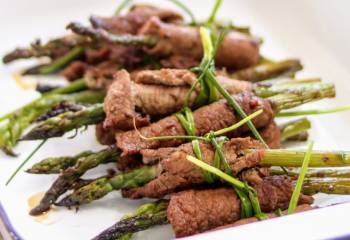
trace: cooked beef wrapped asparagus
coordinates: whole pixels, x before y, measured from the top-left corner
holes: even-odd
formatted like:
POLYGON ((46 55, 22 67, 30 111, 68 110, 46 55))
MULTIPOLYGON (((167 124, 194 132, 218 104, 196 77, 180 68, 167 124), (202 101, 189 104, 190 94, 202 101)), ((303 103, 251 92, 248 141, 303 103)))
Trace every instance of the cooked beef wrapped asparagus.
MULTIPOLYGON (((150 211, 144 214, 139 214, 128 219, 122 220, 108 229, 99 234, 95 239, 103 240, 104 239, 115 239, 127 233, 133 233, 159 224, 163 224, 169 222, 172 226, 176 237, 183 237, 206 231, 221 226, 240 222, 241 216, 241 202, 235 191, 231 188, 220 188, 196 190, 186 190, 172 195, 166 211, 162 208, 153 207, 150 211)), ((259 176, 255 171, 249 171, 244 175, 245 180, 249 182, 257 192, 258 197, 262 211, 267 212, 272 212, 278 209, 287 209, 293 190, 292 181, 287 177, 282 176, 264 177, 259 176)), ((313 202, 313 198, 302 194, 299 199, 299 204, 304 204, 303 209, 313 202)))
MULTIPOLYGON (((209 190, 189 190, 177 193, 172 196, 167 211, 167 217, 177 238, 191 235, 205 231, 220 226, 232 223, 240 219, 240 214, 241 210, 240 201, 235 191, 231 188, 220 188, 209 190)), ((285 177, 266 177, 251 185, 256 189, 262 211, 267 212, 271 212, 279 208, 283 210, 287 208, 293 191, 291 181, 285 177)), ((311 204, 313 201, 312 197, 302 195, 299 199, 299 204, 311 204)))
MULTIPOLYGON (((96 30, 85 27, 77 23, 72 23, 68 25, 69 29, 73 30, 74 33, 89 37, 97 41, 103 40, 110 43, 122 44, 131 45, 129 44, 145 45, 144 51, 152 55, 162 58, 161 62, 164 67, 187 68, 197 66, 203 57, 203 51, 198 28, 189 26, 182 26, 173 24, 169 24, 154 16, 149 19, 140 29, 137 35, 126 37, 124 39, 122 35, 114 35, 100 29, 96 30)), ((227 67, 233 69, 240 69, 256 65, 259 61, 259 41, 239 32, 234 31, 230 31, 226 36, 222 42, 217 53, 216 62, 218 66, 227 67)))
MULTIPOLYGON (((117 71, 113 78, 114 80, 108 91, 104 104, 104 112, 100 105, 94 106, 70 114, 66 113, 52 120, 42 123, 35 128, 22 139, 27 140, 42 139, 60 136, 69 130, 90 124, 96 124, 98 120, 102 121, 105 117, 105 113, 108 114, 104 123, 104 127, 116 130, 129 130, 133 128, 133 121, 135 117, 137 127, 149 125, 150 121, 175 112, 181 109, 186 101, 186 97, 192 84, 197 81, 195 74, 188 70, 172 69, 163 69, 154 71, 146 70, 136 72, 129 74, 125 70, 117 71), (76 124, 70 127, 66 126, 68 122, 76 124)), ((229 94, 236 94, 242 92, 253 92, 259 96, 268 97, 281 93, 293 93, 298 94, 304 90, 311 91, 324 88, 333 87, 326 84, 318 83, 319 79, 312 79, 298 80, 286 79, 273 83, 269 81, 256 84, 238 80, 233 80, 227 77, 219 75, 218 80, 229 94)), ((189 99, 190 106, 199 93, 199 90, 197 87, 189 99)))
POLYGON ((137 34, 140 29, 143 25, 146 22, 152 17, 158 17, 162 21, 175 24, 181 23, 183 19, 181 15, 175 11, 167 9, 159 8, 151 5, 141 4, 131 6, 127 14, 123 15, 114 16, 108 17, 99 17, 94 15, 90 17, 90 21, 94 28, 100 28, 105 30, 111 33, 118 34, 122 33, 137 34))
MULTIPOLYGON (((132 67, 142 62, 142 57, 139 50, 133 46, 112 45, 104 42, 92 42, 86 38, 75 34, 52 40, 45 44, 41 44, 38 40, 28 48, 18 48, 4 56, 3 63, 9 63, 18 59, 36 57, 50 57, 51 63, 35 67, 26 71, 25 74, 47 74, 55 72, 65 67, 63 74, 68 80, 74 80, 82 77, 90 65, 95 65, 106 61, 110 61, 119 66, 123 66, 132 67)), ((182 20, 182 16, 176 12, 171 10, 163 9, 147 5, 134 5, 126 15, 109 17, 103 17, 91 16, 90 21, 95 28, 101 28, 116 34, 135 34, 146 21, 152 17, 157 17, 165 22, 172 23, 180 23, 182 20)))
MULTIPOLYGON (((159 161, 159 163, 151 166, 146 166, 109 178, 99 179, 83 187, 60 201, 57 205, 64 206, 74 206, 89 203, 104 196, 110 192, 124 188, 123 192, 124 196, 133 198, 148 197, 160 197, 172 192, 187 188, 204 184, 207 180, 207 177, 201 169, 187 160, 188 154, 194 154, 190 143, 176 148, 162 148, 158 150, 144 150, 143 160, 145 164, 151 164, 155 161, 159 161)), ((262 166, 300 167, 304 158, 305 151, 260 149, 249 149, 249 144, 253 144, 253 147, 259 147, 250 139, 233 139, 223 144, 223 154, 227 161, 228 168, 236 175, 242 170, 249 167, 262 166), (248 149, 243 149, 244 145, 248 149)), ((310 167, 336 167, 349 165, 349 154, 342 152, 326 152, 314 151, 311 156, 310 167)), ((213 147, 207 143, 201 143, 200 146, 203 160, 209 164, 213 164, 215 153, 213 147)), ((316 185, 312 188, 316 189, 316 185)))
MULTIPOLYGON (((122 150, 124 155, 131 154, 137 154, 143 149, 153 149, 161 147, 177 146, 185 141, 179 139, 159 141, 148 139, 149 138, 161 136, 172 136, 187 135, 184 129, 176 116, 169 116, 138 130, 116 133, 117 146, 122 150)), ((249 115, 261 109, 264 111, 252 121, 257 129, 268 126, 273 120, 274 113, 286 108, 294 107, 303 103, 308 102, 320 97, 333 96, 334 92, 324 85, 325 89, 318 91, 303 91, 302 94, 280 94, 264 99, 257 97, 250 93, 243 93, 233 96, 245 113, 249 115)), ((193 112, 194 121, 196 128, 196 135, 201 136, 209 132, 225 128, 239 121, 239 117, 233 109, 229 106, 225 100, 221 100, 200 108, 193 112)), ((232 133, 232 136, 239 136, 249 130, 246 126, 238 129, 232 133)))

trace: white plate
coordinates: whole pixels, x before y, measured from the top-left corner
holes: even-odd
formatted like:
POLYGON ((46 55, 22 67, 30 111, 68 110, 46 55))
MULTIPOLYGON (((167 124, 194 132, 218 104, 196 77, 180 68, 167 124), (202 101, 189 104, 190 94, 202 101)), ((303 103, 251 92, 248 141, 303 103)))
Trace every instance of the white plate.
MULTIPOLYGON (((327 108, 350 103, 349 97, 350 65, 348 58, 350 51, 350 33, 349 29, 350 17, 348 11, 350 4, 345 0, 276 1, 272 0, 259 1, 249 0, 226 0, 219 12, 220 17, 232 19, 238 24, 246 24, 251 26, 254 33, 264 38, 263 55, 277 59, 300 57, 306 68, 300 76, 321 76, 326 82, 335 82, 337 89, 337 98, 307 105, 303 108, 327 108)), ((4 209, 8 218, 5 223, 24 239, 89 239, 119 219, 123 214, 131 211, 144 201, 134 201, 122 199, 118 193, 111 194, 107 197, 88 206, 81 207, 79 213, 62 209, 51 212, 46 220, 38 221, 28 215, 28 199, 35 194, 46 190, 57 176, 32 176, 21 172, 8 187, 4 186, 5 181, 21 161, 38 143, 27 142, 19 144, 15 151, 22 154, 16 160, 0 153, 0 200, 3 206, 0 210, 2 218, 5 218, 4 209)), ((115 9, 117 1, 113 0, 98 1, 88 0, 68 0, 54 1, 34 0, 30 1, 20 0, 2 0, 0 10, 0 25, 1 33, 0 55, 17 46, 26 45, 37 37, 47 38, 63 34, 65 24, 72 20, 85 21, 91 13, 109 16, 115 9)), ((343 204, 331 207, 300 214, 221 231, 198 235, 192 238, 214 239, 233 238, 237 239, 270 238, 274 239, 287 238, 320 239, 350 235, 349 225, 350 204, 343 204)), ((350 149, 349 134, 350 113, 339 113, 331 115, 312 117, 313 125, 311 136, 316 142, 315 149, 350 149)), ((0 116, 36 97, 34 92, 20 90, 10 75, 28 63, 21 62, 8 66, 1 66, 0 73, 1 78, 0 97, 0 116)), ((95 142, 92 129, 72 140, 54 139, 49 141, 27 166, 47 156, 71 155, 84 150, 101 148, 95 142)), ((137 236, 141 239, 168 239, 174 237, 169 226, 165 226, 146 231, 137 236)), ((192 1, 187 3, 199 17, 206 17, 214 1, 205 1, 192 1)), ((350 200, 347 196, 318 196, 316 202, 324 205, 350 200)), ((172 5, 164 1, 151 1, 158 5, 172 5)), ((101 168, 90 173, 97 175, 101 168)))

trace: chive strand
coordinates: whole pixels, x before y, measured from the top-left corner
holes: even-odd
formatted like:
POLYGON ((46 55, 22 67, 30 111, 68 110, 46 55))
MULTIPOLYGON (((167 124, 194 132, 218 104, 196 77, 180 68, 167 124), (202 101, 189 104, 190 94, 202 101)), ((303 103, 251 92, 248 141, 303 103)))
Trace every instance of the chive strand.
POLYGON ((121 14, 122 11, 129 3, 130 2, 133 0, 123 0, 119 5, 116 10, 114 14, 115 15, 117 16, 121 14))
POLYGON ((247 122, 260 115, 263 111, 262 109, 259 110, 251 114, 244 118, 240 121, 237 123, 232 125, 232 126, 222 129, 219 130, 214 132, 214 135, 217 136, 221 135, 234 130, 238 128, 247 123, 247 122))
POLYGON ((187 13, 191 20, 190 25, 195 26, 197 25, 197 22, 195 17, 191 10, 184 4, 181 1, 177 0, 168 0, 173 3, 183 10, 183 11, 187 13))
MULTIPOLYGON (((210 80, 211 80, 218 90, 224 97, 232 108, 236 110, 236 111, 240 116, 242 118, 246 118, 247 116, 246 114, 241 107, 231 95, 219 84, 214 75, 210 72, 207 74, 210 76, 210 80)), ((268 146, 255 127, 253 123, 249 120, 248 119, 247 124, 248 126, 252 132, 255 137, 264 144, 267 149, 268 147, 268 146)))
POLYGON ((29 154, 29 155, 16 169, 12 174, 5 184, 7 186, 13 179, 22 168, 34 155, 45 143, 47 140, 48 139, 44 140, 29 154))
POLYGON ((299 175, 297 182, 290 201, 288 209, 288 214, 290 214, 294 213, 295 210, 299 200, 299 198, 304 180, 306 174, 308 169, 308 167, 311 157, 313 146, 314 145, 313 141, 311 141, 308 146, 307 152, 306 152, 301 169, 299 175))
POLYGON ((244 183, 225 173, 221 171, 221 170, 209 165, 206 163, 190 155, 189 155, 185 158, 189 161, 201 168, 216 175, 221 178, 230 183, 234 186, 238 188, 243 190, 245 189, 245 185, 244 183))
POLYGON ((208 26, 209 25, 212 24, 215 20, 216 15, 219 8, 222 3, 222 0, 217 0, 215 3, 214 7, 207 21, 208 26))
POLYGON ((342 106, 329 109, 314 109, 306 110, 294 111, 280 112, 276 114, 276 117, 288 117, 297 116, 316 115, 327 114, 341 112, 350 110, 350 105, 344 105, 346 106, 342 106))

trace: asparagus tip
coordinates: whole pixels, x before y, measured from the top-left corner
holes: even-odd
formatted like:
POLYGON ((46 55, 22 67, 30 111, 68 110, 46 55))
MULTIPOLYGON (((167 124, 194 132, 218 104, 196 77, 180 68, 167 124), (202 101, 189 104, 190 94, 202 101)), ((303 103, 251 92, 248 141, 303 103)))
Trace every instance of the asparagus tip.
POLYGON ((50 210, 51 207, 46 205, 39 204, 39 205, 30 210, 29 214, 32 216, 38 216, 49 210, 50 210))
POLYGON ((78 207, 80 205, 79 201, 75 200, 75 199, 70 197, 70 195, 63 198, 63 199, 59 201, 54 203, 55 206, 65 207, 69 208, 74 207, 78 207))
POLYGON ((7 155, 12 157, 16 157, 19 155, 16 153, 11 149, 7 147, 1 147, 0 149, 7 155))

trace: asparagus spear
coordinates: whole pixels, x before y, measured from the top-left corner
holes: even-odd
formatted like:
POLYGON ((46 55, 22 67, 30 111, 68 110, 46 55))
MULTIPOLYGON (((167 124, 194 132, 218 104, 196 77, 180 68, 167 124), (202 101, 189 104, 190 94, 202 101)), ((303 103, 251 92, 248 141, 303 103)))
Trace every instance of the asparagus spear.
POLYGON ((240 79, 255 82, 263 80, 270 78, 285 77, 293 77, 296 72, 302 69, 302 66, 299 60, 290 59, 292 60, 286 60, 278 62, 270 63, 265 63, 245 69, 237 71, 231 76, 235 79, 240 79))
MULTIPOLYGON (((350 178, 350 169, 348 168, 332 168, 328 169, 310 168, 307 173, 306 176, 308 178, 350 178)), ((298 176, 299 172, 299 170, 295 168, 286 168, 287 172, 277 168, 272 168, 271 170, 271 174, 276 175, 285 175, 287 174, 289 176, 294 177, 298 176)))
POLYGON ((32 74, 48 74, 56 72, 69 64, 69 63, 83 55, 85 48, 82 46, 78 45, 74 47, 74 48, 64 55, 58 58, 52 62, 46 65, 40 67, 36 69, 37 72, 32 71, 30 72, 27 71, 27 74, 31 73, 32 74))
POLYGON ((103 108, 103 104, 95 104, 84 109, 76 112, 71 111, 63 113, 57 116, 50 118, 45 121, 41 123, 33 129, 27 134, 20 139, 22 140, 31 140, 44 139, 63 136, 67 132, 80 127, 100 123, 105 119, 105 114, 103 108))
MULTIPOLYGON (((86 151, 72 157, 68 156, 64 157, 50 158, 45 159, 35 164, 29 169, 27 171, 28 173, 41 174, 47 174, 58 173, 69 167, 74 165, 76 163, 77 159, 83 156, 85 156, 85 154, 89 155, 90 151, 86 151)), ((282 130, 282 135, 286 135, 283 129, 290 128, 292 129, 288 130, 288 134, 289 138, 294 136, 292 134, 298 135, 300 132, 304 132, 307 129, 304 124, 299 124, 299 122, 305 123, 309 123, 309 121, 305 118, 301 119, 298 119, 294 121, 291 121, 287 123, 280 126, 281 132, 282 130)), ((93 152, 90 153, 93 154, 93 152)))
POLYGON ((125 240, 130 239, 133 233, 144 230, 156 225, 167 224, 167 215, 166 211, 168 206, 169 200, 159 200, 159 201, 148 203, 143 205, 137 209, 135 213, 128 215, 118 222, 109 228, 100 233, 99 235, 93 238, 93 240, 121 239, 125 240))
MULTIPOLYGON (((164 224, 168 223, 166 217, 167 200, 163 200, 164 202, 164 207, 154 210, 151 207, 151 214, 160 213, 164 213, 164 221, 157 223, 156 221, 152 222, 152 215, 148 215, 150 212, 142 213, 140 214, 144 216, 142 219, 143 224, 142 228, 138 228, 134 225, 132 225, 136 228, 129 228, 129 219, 130 219, 130 224, 134 223, 134 219, 131 218, 123 219, 114 225, 104 231, 94 238, 99 240, 116 239, 120 239, 120 236, 126 236, 131 237, 131 234, 136 232, 136 230, 141 231, 160 224, 164 224), (149 221, 145 221, 146 218, 149 221)), ((325 179, 309 178, 304 181, 303 188, 303 193, 311 195, 320 192, 330 194, 350 194, 350 181, 347 179, 325 179)), ((141 215, 137 214, 137 210, 133 217, 141 215)), ((151 206, 155 203, 149 203, 151 206)))
POLYGON ((86 27, 79 23, 73 22, 69 24, 68 24, 66 28, 71 30, 75 33, 79 35, 87 37, 95 41, 99 41, 101 40, 113 43, 131 45, 140 45, 152 47, 156 44, 156 39, 152 37, 148 36, 134 35, 116 35, 109 33, 106 31, 102 29, 95 29, 88 27, 86 27))
MULTIPOLYGON (((48 138, 61 136, 66 132, 80 127, 86 125, 102 122, 105 116, 102 105, 98 104, 97 105, 72 113, 68 112, 51 119, 49 119, 30 131, 27 135, 22 138, 22 140, 27 140, 48 139, 48 138)), ((297 84, 288 88, 281 88, 278 90, 274 90, 277 95, 267 98, 272 100, 273 107, 279 111, 285 108, 291 108, 307 102, 327 97, 331 97, 334 96, 334 85, 330 84, 316 83, 310 84, 301 84, 301 87, 297 84)), ((263 89, 260 93, 264 93, 263 89)))
MULTIPOLYGON (((157 177, 157 166, 146 166, 124 174, 118 175, 109 179, 107 178, 101 179, 101 178, 81 188, 66 197, 55 205, 70 207, 89 203, 95 200, 102 198, 110 192, 115 190, 119 190, 123 188, 131 188, 143 185, 157 177)), ((303 163, 305 152, 304 150, 266 149, 268 150, 252 150, 248 149, 242 152, 249 153, 255 151, 264 151, 264 156, 260 163, 261 166, 297 167, 300 167, 303 163)), ((311 167, 329 167, 350 166, 350 153, 340 152, 327 152, 313 151, 309 165, 311 167)))
POLYGON ((281 141, 283 141, 290 138, 290 137, 294 137, 300 133, 302 133, 311 128, 311 124, 309 120, 306 118, 302 118, 297 120, 283 124, 284 125, 279 126, 281 133, 281 141))
POLYGON ((77 163, 78 159, 83 158, 94 154, 96 154, 91 151, 85 151, 71 157, 70 156, 60 157, 53 157, 47 158, 33 165, 30 169, 26 170, 28 173, 37 174, 50 174, 59 173, 65 169, 66 169, 73 166, 77 163))
POLYGON ((0 147, 6 154, 14 155, 12 148, 16 145, 24 130, 36 119, 51 108, 56 105, 63 101, 85 103, 91 103, 102 102, 105 94, 103 92, 85 91, 81 92, 72 94, 52 94, 46 95, 41 98, 22 108, 18 110, 9 116, 8 123, 0 127, 0 147))
POLYGON ((71 48, 71 46, 75 45, 76 39, 75 39, 71 37, 66 37, 64 38, 60 38, 54 39, 43 45, 40 41, 37 41, 31 44, 32 45, 28 48, 17 48, 13 51, 7 54, 2 58, 4 64, 9 63, 16 60, 34 57, 40 57, 47 56, 53 58, 60 54, 61 53, 67 51, 67 49, 71 48))
POLYGON ((132 188, 136 187, 141 186, 155 178, 157 175, 157 168, 154 166, 145 166, 138 169, 133 170, 129 172, 117 175, 111 178, 100 178, 81 188, 64 198, 55 205, 60 206, 67 206, 71 207, 89 203, 93 201, 101 198, 113 191, 118 190, 125 188, 132 188))
POLYGON ((20 108, 1 117, 0 118, 0 122, 10 118, 12 116, 16 114, 17 112, 24 111, 24 109, 28 108, 32 108, 36 105, 38 101, 45 96, 52 94, 68 94, 81 91, 82 90, 84 90, 88 87, 83 79, 80 80, 77 80, 67 86, 59 88, 57 88, 47 93, 42 95, 42 97, 31 102, 20 108))
POLYGON ((328 83, 321 83, 319 84, 312 84, 299 91, 274 95, 267 98, 271 103, 276 113, 284 109, 292 108, 309 102, 314 101, 325 98, 331 98, 335 96, 335 89, 334 84, 328 83))
POLYGON ((102 163, 115 162, 119 157, 119 152, 115 149, 105 149, 96 153, 81 157, 77 161, 75 165, 64 170, 50 188, 45 194, 39 205, 32 209, 30 212, 31 215, 39 215, 46 211, 50 209, 51 204, 53 204, 57 199, 57 198, 71 188, 71 187, 84 173, 90 169, 95 167, 102 163))
POLYGON ((71 111, 72 112, 76 112, 81 110, 86 107, 85 106, 81 104, 65 102, 61 102, 56 106, 54 107, 44 114, 38 117, 35 121, 36 123, 42 122, 50 118, 52 118, 60 114, 71 111))
POLYGON ((346 178, 347 179, 337 178, 308 178, 304 183, 303 188, 303 192, 306 194, 312 195, 321 192, 321 193, 334 194, 350 194, 350 180, 346 178))

